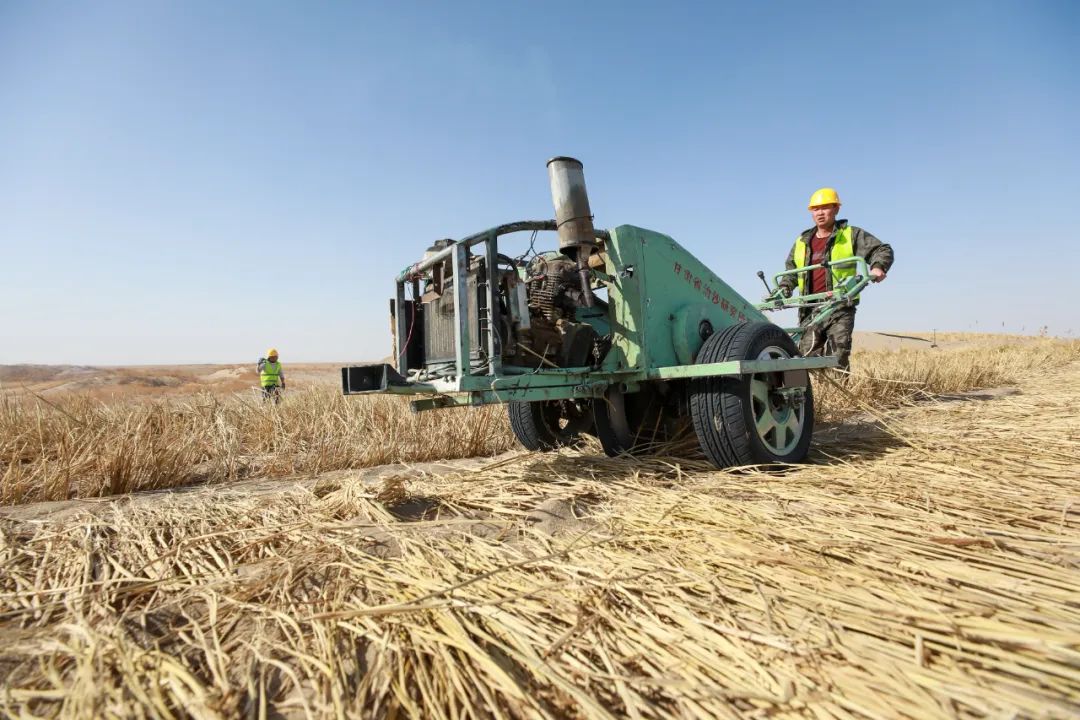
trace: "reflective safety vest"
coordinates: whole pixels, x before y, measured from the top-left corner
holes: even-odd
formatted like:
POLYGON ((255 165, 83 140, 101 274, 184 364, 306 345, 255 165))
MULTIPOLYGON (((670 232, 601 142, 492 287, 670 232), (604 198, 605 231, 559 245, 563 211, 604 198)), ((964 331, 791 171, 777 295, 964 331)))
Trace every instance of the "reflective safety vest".
POLYGON ((271 362, 267 360, 262 365, 260 373, 260 380, 262 388, 280 386, 280 377, 282 370, 282 366, 280 362, 271 362))
MULTIPOLYGON (((854 257, 854 249, 851 226, 846 225, 835 234, 829 258, 831 262, 854 257)), ((831 267, 831 282, 826 283, 828 288, 832 288, 857 274, 855 264, 854 263, 831 267)), ((795 241, 793 256, 796 269, 800 269, 808 265, 809 254, 809 246, 801 234, 795 241)), ((807 294, 807 273, 798 275, 798 287, 801 295, 807 294)), ((856 297, 855 304, 859 301, 856 297)))

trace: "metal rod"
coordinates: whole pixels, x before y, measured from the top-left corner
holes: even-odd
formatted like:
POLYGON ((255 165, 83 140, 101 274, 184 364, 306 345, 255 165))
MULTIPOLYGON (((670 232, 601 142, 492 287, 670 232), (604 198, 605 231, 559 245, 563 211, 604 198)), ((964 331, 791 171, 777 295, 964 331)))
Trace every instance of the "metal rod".
POLYGON ((498 302, 499 294, 498 289, 498 252, 497 235, 491 232, 485 240, 487 285, 486 291, 488 332, 488 374, 494 376, 499 375, 502 369, 501 346, 499 332, 501 325, 498 302))
MULTIPOLYGON (((522 231, 553 231, 557 229, 556 222, 551 219, 541 221, 518 221, 501 225, 469 236, 410 266, 400 273, 397 279, 401 281, 408 280, 451 257, 453 252, 453 248, 459 245, 471 246, 480 243, 491 233, 500 236, 522 231)), ((595 228, 592 235, 597 239, 610 240, 610 231, 595 228)))
MULTIPOLYGON (((595 306, 595 299, 591 289, 590 274, 591 270, 587 267, 580 267, 578 273, 585 306, 591 308, 595 306)), ((579 265, 587 262, 587 258, 579 257, 579 265)))
POLYGON ((395 343, 396 363, 397 371, 404 376, 408 373, 407 342, 411 339, 407 337, 408 325, 405 316, 405 284, 400 280, 395 283, 396 287, 395 303, 395 343))
POLYGON ((828 269, 833 266, 844 265, 855 265, 857 273, 865 276, 869 274, 865 259, 859 256, 852 256, 852 257, 841 259, 820 264, 807 266, 791 270, 787 270, 774 275, 773 280, 778 285, 780 279, 787 276, 804 274, 819 269, 828 269))
POLYGON ((462 243, 453 245, 453 259, 452 264, 454 288, 455 331, 455 353, 458 383, 470 372, 470 355, 468 281, 467 275, 468 261, 468 246, 462 243))
POLYGON ((497 236, 528 230, 556 230, 555 221, 545 220, 543 221, 519 221, 498 226, 466 237, 414 264, 399 274, 398 279, 403 280, 408 279, 444 261, 452 256, 455 247, 460 246, 468 247, 483 242, 492 232, 497 236))
POLYGON ((822 357, 803 357, 766 360, 736 360, 694 365, 686 365, 652 368, 647 371, 648 379, 666 380, 708 377, 745 375, 766 372, 781 372, 789 370, 804 370, 836 367, 839 359, 833 355, 822 357))

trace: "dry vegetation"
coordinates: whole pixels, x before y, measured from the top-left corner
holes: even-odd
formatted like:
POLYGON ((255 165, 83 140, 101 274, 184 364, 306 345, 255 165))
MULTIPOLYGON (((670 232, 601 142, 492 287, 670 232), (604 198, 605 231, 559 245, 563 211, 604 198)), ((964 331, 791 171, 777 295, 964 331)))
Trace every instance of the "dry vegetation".
MULTIPOLYGON (((230 393, 210 392, 153 400, 140 396, 147 386, 140 384, 137 395, 107 401, 87 393, 0 395, 0 504, 92 497, 204 483, 228 482, 251 477, 275 477, 368 467, 381 464, 495 455, 516 446, 501 407, 412 414, 404 400, 396 398, 345 398, 332 386, 314 385, 292 392, 281 406, 267 406, 249 392, 230 393)), ((945 351, 910 350, 856 354, 855 373, 842 391, 827 381, 816 386, 819 417, 824 421, 842 421, 858 409, 890 407, 921 397, 1012 384, 1031 373, 1044 372, 1080 355, 1080 343, 1043 339, 1010 344, 982 343, 945 351)), ((130 374, 122 373, 121 386, 130 374)))
POLYGON ((467 457, 503 452, 514 444, 500 408, 412 415, 404 401, 389 397, 351 399, 330 388, 309 388, 291 394, 281 406, 266 405, 247 392, 226 399, 209 393, 181 400, 105 402, 78 396, 49 400, 42 397, 0 398, 0 504, 107 495, 209 482, 228 482, 252 476, 272 477, 384 464, 467 457))
MULTIPOLYGON (((401 472, 373 483, 357 471, 333 473, 257 493, 228 484, 140 501, 90 504, 54 518, 0 520, 0 713, 73 717, 726 717, 1071 717, 1080 709, 1080 480, 1080 344, 1042 340, 1023 344, 931 352, 863 353, 847 386, 818 383, 822 411, 835 422, 818 433, 815 463, 785 472, 715 471, 694 458, 606 459, 586 451, 511 456, 467 472, 401 472), (945 401, 927 396, 1016 384, 1022 393, 985 400, 945 401)), ((511 443, 498 409, 411 416, 394 400, 347 400, 314 388, 273 409, 232 397, 107 406, 77 399, 4 401, 0 443, 7 502, 264 474, 313 473, 380 462, 498 453, 511 443), (201 476, 182 476, 190 461, 201 476)))
POLYGON ((1080 357, 1080 340, 1016 339, 1010 343, 1003 343, 999 336, 996 340, 963 343, 954 348, 938 351, 925 349, 861 353, 853 354, 852 375, 840 393, 834 384, 819 382, 815 387, 815 399, 819 406, 819 416, 826 421, 838 422, 850 417, 854 406, 866 409, 895 407, 912 401, 973 390, 1014 385, 1032 376, 1051 372, 1080 357))

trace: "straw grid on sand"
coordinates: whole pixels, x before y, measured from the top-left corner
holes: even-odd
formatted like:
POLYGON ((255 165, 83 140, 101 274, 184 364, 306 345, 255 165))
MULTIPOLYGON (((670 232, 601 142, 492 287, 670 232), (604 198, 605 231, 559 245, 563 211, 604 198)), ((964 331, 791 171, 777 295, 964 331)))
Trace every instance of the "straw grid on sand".
POLYGON ((472 471, 439 474, 408 472, 372 484, 351 471, 270 494, 211 488, 163 496, 157 503, 114 502, 49 520, 0 520, 0 709, 13 716, 106 717, 693 717, 1068 717, 1080 713, 1080 467, 1080 362, 1022 385, 1020 395, 925 404, 819 431, 814 464, 781 473, 712 471, 696 460, 610 460, 587 453, 513 456, 472 471))

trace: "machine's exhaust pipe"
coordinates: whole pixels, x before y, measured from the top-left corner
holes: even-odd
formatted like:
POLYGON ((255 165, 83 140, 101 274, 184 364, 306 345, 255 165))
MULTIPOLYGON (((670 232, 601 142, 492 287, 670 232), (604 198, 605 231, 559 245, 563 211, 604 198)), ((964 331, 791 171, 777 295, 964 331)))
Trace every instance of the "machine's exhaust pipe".
POLYGON ((550 159, 547 164, 552 197, 555 210, 560 250, 577 260, 585 304, 590 308, 595 304, 590 285, 588 260, 595 247, 595 233, 584 179, 582 162, 574 158, 561 156, 550 159))

